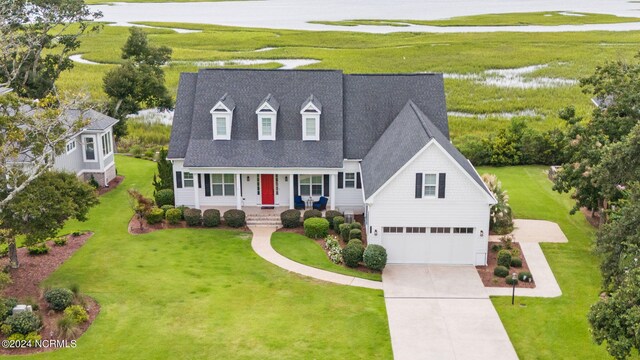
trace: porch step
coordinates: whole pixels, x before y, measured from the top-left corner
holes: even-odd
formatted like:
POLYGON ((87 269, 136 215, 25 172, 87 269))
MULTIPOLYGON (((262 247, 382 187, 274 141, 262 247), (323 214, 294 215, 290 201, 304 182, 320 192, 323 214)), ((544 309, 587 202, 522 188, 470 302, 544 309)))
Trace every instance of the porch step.
POLYGON ((247 214, 246 221, 247 225, 254 226, 282 226, 279 214, 247 214))

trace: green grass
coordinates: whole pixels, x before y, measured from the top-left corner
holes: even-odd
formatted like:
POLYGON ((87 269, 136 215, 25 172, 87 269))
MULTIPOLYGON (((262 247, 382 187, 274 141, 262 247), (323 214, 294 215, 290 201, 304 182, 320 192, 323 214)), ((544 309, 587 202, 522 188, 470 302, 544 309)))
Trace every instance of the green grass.
POLYGON ((377 281, 381 281, 381 274, 373 273, 367 273, 335 264, 331 262, 325 252, 320 245, 313 240, 299 234, 283 232, 277 232, 272 235, 271 242, 274 249, 282 255, 294 261, 313 267, 341 274, 377 281))
POLYGON ((552 299, 532 298, 516 298, 516 306, 512 306, 510 298, 496 297, 492 299, 520 359, 609 359, 604 346, 596 346, 591 339, 586 315, 590 306, 598 300, 601 280, 598 260, 591 252, 594 230, 587 222, 581 213, 571 216, 569 212, 573 205, 572 199, 566 194, 561 195, 552 191, 552 184, 547 178, 544 172, 547 168, 538 166, 526 167, 478 168, 479 173, 487 172, 496 174, 509 194, 511 206, 517 218, 540 219, 557 222, 570 241, 565 244, 557 244, 545 243, 541 246, 559 284, 563 293, 561 297, 552 299))
POLYGON ((146 122, 141 119, 135 118, 127 120, 127 135, 120 139, 118 144, 119 148, 118 150, 123 153, 135 153, 148 149, 159 150, 157 148, 168 147, 171 129, 172 126, 157 122, 146 122))
POLYGON ((565 15, 558 11, 551 11, 547 12, 510 13, 494 14, 489 14, 455 17, 449 19, 435 20, 382 20, 360 19, 337 21, 310 21, 310 23, 339 26, 357 26, 361 25, 376 26, 394 26, 423 25, 444 27, 455 26, 521 26, 540 25, 545 26, 568 25, 599 24, 621 23, 628 22, 639 22, 640 18, 632 17, 622 17, 606 14, 571 12, 569 13, 583 16, 575 16, 565 15))
POLYGON ((81 291, 95 298, 101 304, 101 311, 96 320, 78 342, 79 347, 23 357, 55 359, 129 359, 140 358, 214 359, 385 358, 392 358, 384 300, 381 291, 334 285, 297 276, 266 262, 253 252, 250 245, 250 234, 236 231, 192 229, 176 229, 135 236, 127 233, 127 224, 132 215, 125 190, 133 186, 151 195, 150 179, 155 167, 153 162, 118 156, 116 160, 119 172, 125 176, 125 182, 101 198, 101 205, 91 210, 87 223, 69 222, 63 232, 89 228, 95 235, 46 281, 47 286, 67 286, 78 283, 81 291))

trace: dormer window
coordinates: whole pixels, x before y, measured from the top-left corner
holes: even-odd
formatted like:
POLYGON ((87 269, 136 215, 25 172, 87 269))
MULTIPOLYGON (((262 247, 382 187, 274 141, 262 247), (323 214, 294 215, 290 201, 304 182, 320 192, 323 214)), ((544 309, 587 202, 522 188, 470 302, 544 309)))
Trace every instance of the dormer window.
POLYGON ((300 112, 302 119, 302 141, 320 141, 320 116, 322 107, 318 99, 311 95, 303 104, 300 112))
POLYGON ((277 115, 279 104, 270 93, 260 104, 256 111, 258 123, 258 132, 259 140, 276 140, 276 133, 277 115))
POLYGON ((235 108, 235 104, 231 98, 225 93, 210 111, 212 118, 213 140, 230 140, 233 116, 233 112, 235 108))

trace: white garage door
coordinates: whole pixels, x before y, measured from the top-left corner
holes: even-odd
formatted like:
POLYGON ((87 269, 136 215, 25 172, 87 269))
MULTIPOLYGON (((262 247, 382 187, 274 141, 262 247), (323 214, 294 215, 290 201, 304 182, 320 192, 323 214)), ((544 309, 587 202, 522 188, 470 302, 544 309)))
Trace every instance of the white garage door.
POLYGON ((427 264, 474 264, 474 240, 472 234, 455 234, 407 233, 382 233, 382 244, 386 249, 388 256, 388 263, 427 264))

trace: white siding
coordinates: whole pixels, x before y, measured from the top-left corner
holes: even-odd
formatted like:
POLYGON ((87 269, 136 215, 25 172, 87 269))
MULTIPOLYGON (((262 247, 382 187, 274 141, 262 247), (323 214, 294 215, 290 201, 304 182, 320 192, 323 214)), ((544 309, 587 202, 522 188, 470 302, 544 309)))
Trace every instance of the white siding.
MULTIPOLYGON (((353 188, 336 188, 336 194, 335 205, 337 210, 343 212, 349 210, 355 213, 364 213, 363 189, 353 188)), ((343 168, 338 171, 343 172, 358 173, 360 170, 359 165, 359 161, 351 160, 345 160, 343 168)))
MULTIPOLYGON (((405 168, 398 173, 373 199, 373 203, 369 205, 367 231, 369 231, 368 242, 382 244, 382 226, 395 226, 404 227, 411 226, 434 227, 474 227, 473 256, 477 265, 484 265, 486 261, 490 207, 488 195, 481 189, 437 146, 433 144, 424 151, 405 168), (445 199, 431 198, 415 198, 415 185, 416 173, 446 173, 446 195, 445 199), (484 236, 480 237, 480 231, 484 232, 484 236), (374 230, 378 232, 377 236, 373 235, 374 230)), ((445 236, 457 237, 466 236, 457 234, 449 234, 445 236)))
MULTIPOLYGON (((177 188, 176 173, 178 171, 184 172, 183 163, 182 159, 173 161, 174 183, 174 187, 175 205, 180 206, 182 205, 192 207, 195 205, 195 197, 193 188, 187 188, 183 187, 181 188, 177 188)), ((195 185, 197 188, 197 175, 195 178, 195 185)), ((204 196, 204 191, 202 194, 202 199, 204 196)))

